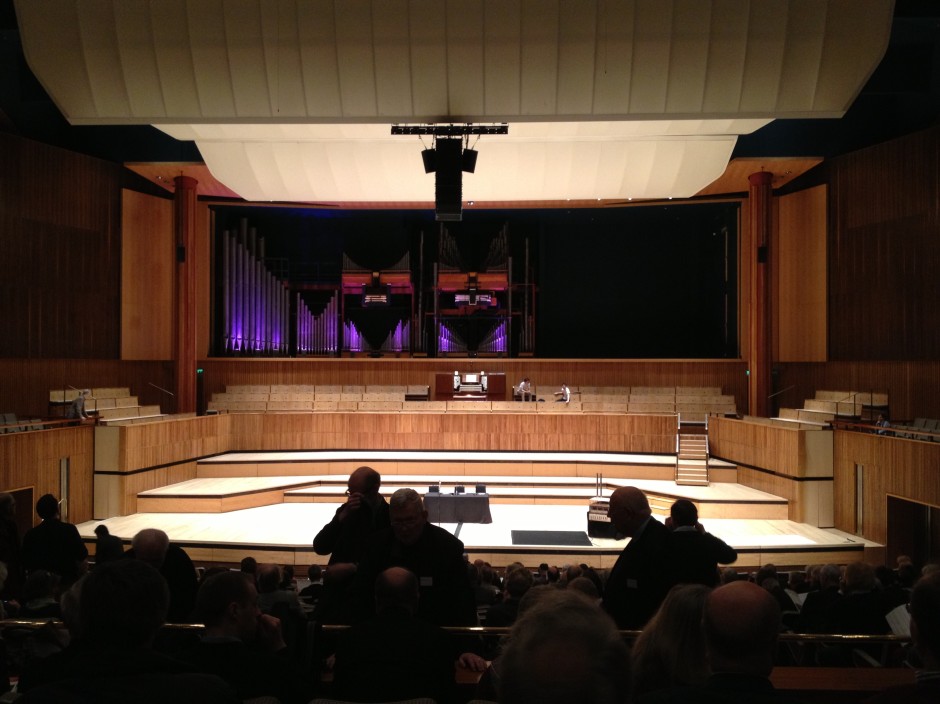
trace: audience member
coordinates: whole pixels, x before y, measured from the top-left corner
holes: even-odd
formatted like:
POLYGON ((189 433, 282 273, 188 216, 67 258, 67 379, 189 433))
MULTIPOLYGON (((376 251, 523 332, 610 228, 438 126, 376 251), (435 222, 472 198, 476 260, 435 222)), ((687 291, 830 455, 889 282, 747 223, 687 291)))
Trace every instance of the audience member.
POLYGON ((19 599, 25 576, 23 568, 19 530, 16 521, 16 505, 14 496, 9 493, 0 493, 0 561, 6 566, 7 574, 3 587, 0 591, 0 600, 7 601, 19 599))
POLYGON ((726 567, 720 571, 720 584, 727 584, 739 580, 741 577, 735 568, 731 567, 726 567))
POLYGON ((671 530, 667 540, 667 549, 673 573, 672 578, 673 583, 691 583, 714 587, 719 583, 718 564, 730 564, 737 560, 737 552, 721 539, 707 532, 698 520, 697 507, 688 499, 679 499, 672 504, 669 516, 666 520, 666 527, 671 530))
POLYGON ((915 684, 892 687, 868 700, 869 704, 893 704, 898 701, 907 704, 934 704, 940 700, 940 573, 934 573, 919 580, 913 589, 910 603, 912 643, 922 665, 915 673, 915 684))
POLYGON ((116 536, 111 535, 106 525, 102 523, 95 527, 94 531, 96 535, 95 562, 96 565, 106 562, 122 558, 124 554, 124 548, 122 540, 116 536))
POLYGON ((280 567, 280 582, 278 586, 279 589, 291 591, 291 590, 296 591, 295 577, 295 573, 293 565, 288 564, 280 567))
POLYGON ((340 637, 334 660, 334 682, 338 697, 354 701, 391 701, 427 697, 443 704, 457 700, 454 661, 475 670, 483 670, 485 662, 473 654, 459 655, 455 650, 456 641, 441 629, 418 616, 420 600, 418 578, 409 570, 399 567, 392 567, 379 574, 374 584, 375 617, 355 625, 340 637))
POLYGON ((474 592, 474 599, 477 607, 488 607, 498 602, 501 597, 501 591, 493 582, 494 572, 491 566, 480 560, 469 566, 468 571, 469 576, 474 592))
POLYGON ((198 591, 195 612, 197 620, 205 625, 205 630, 199 642, 179 653, 178 657, 201 671, 218 675, 232 686, 241 699, 273 695, 283 704, 305 704, 314 697, 314 688, 311 679, 301 673, 284 640, 280 622, 270 615, 262 614, 258 606, 258 593, 251 576, 241 572, 227 570, 213 575, 205 580, 198 591))
POLYGON ((59 575, 41 569, 32 571, 27 578, 23 588, 22 597, 22 603, 18 615, 22 618, 32 619, 47 618, 61 618, 59 599, 59 593, 61 582, 59 575))
POLYGON ((610 571, 604 591, 603 604, 621 629, 641 629, 656 611, 671 586, 669 578, 669 565, 666 550, 669 533, 668 529, 651 515, 649 503, 644 493, 636 487, 619 487, 610 497, 608 515, 618 531, 631 538, 610 571))
POLYGON ((819 590, 808 592, 802 604, 797 631, 804 633, 824 633, 829 623, 829 614, 832 607, 842 596, 840 590, 841 570, 838 566, 831 564, 825 564, 816 573, 819 585, 819 590))
POLYGON ((505 578, 503 596, 501 601, 490 606, 485 615, 484 626, 500 627, 511 626, 517 618, 519 601, 522 597, 533 585, 534 581, 531 572, 526 569, 516 569, 505 578))
POLYGON ((428 522, 421 497, 414 489, 402 488, 393 494, 389 503, 391 526, 373 535, 357 573, 354 588, 356 599, 361 615, 369 615, 372 611, 371 597, 376 577, 384 570, 394 566, 404 567, 417 575, 420 590, 419 615, 430 622, 442 626, 476 625, 476 612, 473 595, 464 559, 463 543, 446 530, 428 522))
POLYGON ((313 546, 316 553, 320 555, 330 555, 328 564, 345 563, 357 564, 363 555, 367 540, 373 533, 389 527, 389 505, 379 493, 381 486, 381 475, 369 466, 361 466, 352 472, 347 483, 347 500, 336 511, 331 521, 320 530, 314 539, 313 546))
POLYGON ((833 603, 829 610, 829 624, 830 632, 844 634, 862 634, 877 635, 886 633, 890 630, 885 617, 885 609, 877 589, 877 583, 873 566, 864 562, 858 561, 846 565, 843 576, 843 598, 833 603))
POLYGON ((23 565, 27 572, 42 569, 59 574, 65 587, 71 585, 85 570, 88 551, 75 526, 60 520, 59 502, 52 494, 45 494, 36 502, 36 511, 42 520, 40 524, 26 531, 23 537, 22 552, 23 565))
POLYGON ((576 578, 567 584, 566 588, 573 591, 580 592, 593 603, 600 605, 601 593, 596 584, 589 578, 585 576, 581 576, 576 578))
POLYGON ((275 564, 258 564, 257 577, 258 605, 262 613, 276 616, 280 618, 291 616, 295 618, 304 619, 305 615, 296 592, 292 590, 283 588, 281 568, 275 564))
POLYGON ((740 580, 713 589, 705 598, 702 623, 704 632, 708 665, 711 673, 704 685, 657 691, 638 698, 640 704, 665 703, 686 704, 790 702, 794 700, 786 694, 776 690, 769 678, 773 665, 780 625, 780 608, 773 596, 766 590, 751 582, 740 580))
POLYGON ((37 669, 21 678, 19 688, 25 694, 18 700, 26 704, 65 704, 94 702, 105 704, 131 701, 141 704, 165 704, 171 700, 176 704, 236 704, 240 701, 228 685, 217 676, 195 672, 187 665, 157 652, 151 647, 158 630, 165 621, 169 600, 166 582, 153 567, 139 560, 120 560, 103 564, 85 577, 78 585, 78 612, 73 621, 73 640, 64 651, 37 662, 37 669))
POLYGON ((250 556, 247 556, 240 561, 240 571, 251 576, 254 580, 256 577, 258 563, 256 559, 250 556))
POLYGON ((532 607, 524 611, 513 627, 507 644, 499 660, 498 701, 515 704, 570 704, 575 701, 584 704, 614 704, 628 701, 630 690, 630 660, 627 647, 609 616, 576 592, 538 587, 530 590, 547 589, 532 607))
POLYGON ((709 587, 699 584, 678 584, 670 590, 659 609, 637 638, 631 651, 633 675, 633 687, 634 697, 668 687, 703 686, 709 674, 702 623, 705 600, 710 591, 709 587))
POLYGON ((308 583, 298 594, 299 598, 311 604, 316 604, 320 597, 323 589, 323 570, 321 566, 316 564, 311 564, 307 570, 307 575, 308 583))
POLYGON ((198 582, 196 569, 186 552, 178 546, 170 543, 168 535, 164 531, 157 529, 143 529, 132 538, 131 549, 124 554, 126 558, 142 561, 157 569, 164 578, 168 586, 170 598, 167 620, 172 623, 191 623, 198 582))
POLYGON ((767 563, 758 569, 754 579, 755 583, 768 591, 778 601, 782 614, 795 614, 798 610, 794 602, 781 583, 781 580, 775 565, 771 563, 767 563))

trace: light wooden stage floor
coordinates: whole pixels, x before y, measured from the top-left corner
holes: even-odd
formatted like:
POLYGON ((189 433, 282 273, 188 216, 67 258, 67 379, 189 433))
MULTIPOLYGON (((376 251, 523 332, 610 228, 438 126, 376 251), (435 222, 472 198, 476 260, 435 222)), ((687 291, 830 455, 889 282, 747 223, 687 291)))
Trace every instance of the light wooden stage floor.
MULTIPOLYGON (((93 543, 95 526, 103 522, 113 534, 127 541, 139 530, 150 527, 162 529, 198 563, 236 563, 249 554, 260 561, 294 565, 325 564, 327 558, 312 552, 312 539, 342 503, 348 469, 340 473, 318 466, 332 473, 234 477, 213 475, 144 492, 137 497, 142 509, 151 500, 155 510, 78 525, 83 539, 93 543), (201 504, 217 502, 221 508, 208 508, 201 504)), ((610 568, 627 541, 592 539, 590 547, 512 545, 512 530, 586 531, 588 500, 596 494, 594 476, 525 476, 470 473, 475 463, 520 462, 588 463, 597 465, 641 463, 648 466, 676 461, 672 456, 579 455, 566 453, 303 453, 233 453, 201 460, 200 465, 243 467, 256 463, 279 465, 295 462, 307 465, 315 454, 316 463, 351 461, 378 465, 392 461, 427 463, 446 457, 446 464, 467 461, 466 474, 383 474, 383 493, 387 498, 397 487, 410 486, 423 493, 431 484, 465 484, 471 491, 475 483, 485 483, 491 498, 492 524, 441 524, 462 540, 471 559, 481 558, 498 567, 517 560, 527 565, 585 563, 600 568, 610 568)), ((618 486, 634 485, 653 497, 654 514, 662 520, 670 501, 685 497, 698 503, 705 528, 738 549, 737 567, 749 570, 768 563, 789 566, 868 559, 865 552, 881 548, 852 535, 786 520, 786 502, 779 497, 730 482, 714 482, 707 487, 677 486, 674 482, 655 479, 605 477, 602 495, 607 496, 618 486)))

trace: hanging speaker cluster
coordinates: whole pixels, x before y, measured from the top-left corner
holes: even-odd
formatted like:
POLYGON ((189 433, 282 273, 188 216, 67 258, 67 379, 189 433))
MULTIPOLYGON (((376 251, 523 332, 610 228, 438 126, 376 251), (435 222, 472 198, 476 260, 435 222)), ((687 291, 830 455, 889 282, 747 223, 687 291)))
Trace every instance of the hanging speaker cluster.
POLYGON ((439 125, 435 124, 421 125, 392 125, 392 135, 430 135, 434 137, 434 147, 422 150, 421 154, 425 173, 435 173, 435 215, 437 221, 460 221, 462 217, 462 172, 474 173, 479 152, 464 145, 469 135, 498 134, 508 134, 508 125, 502 123, 491 125, 439 125))

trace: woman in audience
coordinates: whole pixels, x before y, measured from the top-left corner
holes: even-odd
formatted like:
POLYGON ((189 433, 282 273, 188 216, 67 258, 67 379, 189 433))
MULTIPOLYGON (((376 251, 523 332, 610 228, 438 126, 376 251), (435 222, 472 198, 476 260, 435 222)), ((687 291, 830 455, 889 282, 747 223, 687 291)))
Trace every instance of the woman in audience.
POLYGON ((654 690, 685 686, 703 685, 709 674, 707 664, 702 619, 705 599, 711 589, 703 585, 687 584, 674 586, 667 595, 659 609, 643 630, 632 648, 632 658, 634 678, 634 697, 654 690))

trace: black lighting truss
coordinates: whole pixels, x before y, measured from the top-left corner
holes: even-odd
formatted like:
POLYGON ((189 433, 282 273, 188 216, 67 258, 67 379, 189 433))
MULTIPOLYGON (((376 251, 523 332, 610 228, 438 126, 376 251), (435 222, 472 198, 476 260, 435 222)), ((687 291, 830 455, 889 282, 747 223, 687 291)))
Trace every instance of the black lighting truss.
POLYGON ((432 135, 436 137, 452 137, 474 135, 495 135, 508 134, 508 123, 480 124, 465 123, 467 124, 396 124, 391 126, 391 135, 432 135))

